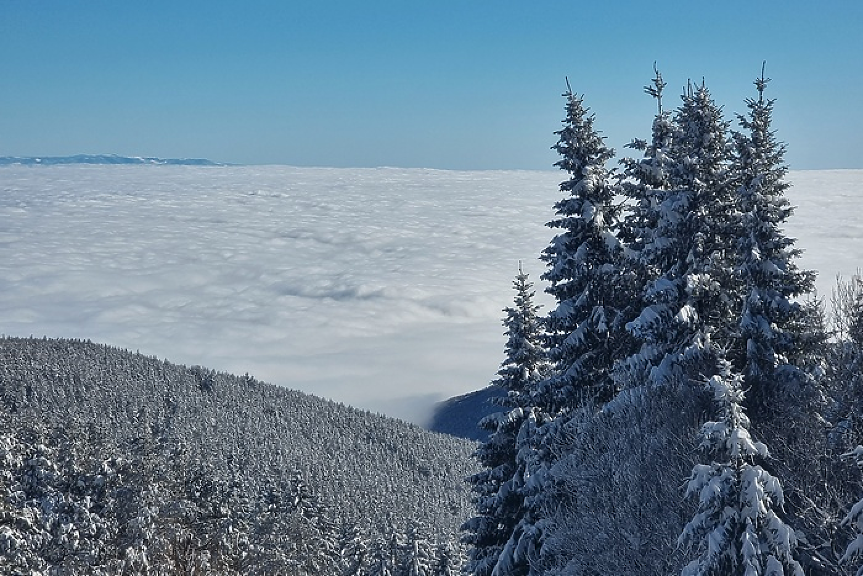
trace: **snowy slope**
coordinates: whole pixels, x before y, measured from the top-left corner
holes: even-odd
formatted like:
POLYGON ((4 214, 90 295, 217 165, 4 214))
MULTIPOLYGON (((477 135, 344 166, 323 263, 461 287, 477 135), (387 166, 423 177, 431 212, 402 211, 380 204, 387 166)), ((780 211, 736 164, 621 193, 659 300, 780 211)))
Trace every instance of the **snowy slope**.
POLYGON ((152 444, 147 455, 158 460, 160 469, 179 474, 180 463, 165 454, 182 447, 192 466, 208 470, 218 480, 240 475, 250 486, 261 489, 272 482, 299 474, 327 506, 338 512, 340 519, 363 522, 382 530, 390 517, 403 525, 418 519, 434 534, 455 534, 470 508, 468 489, 462 478, 474 472, 473 443, 424 430, 417 426, 244 377, 215 372, 199 366, 187 367, 102 345, 70 340, 3 338, 0 343, 0 434, 11 431, 23 437, 30 426, 60 430, 67 439, 106 457, 115 451, 124 456, 143 434, 152 444))
POLYGON ((287 574, 289 566, 309 566, 299 574, 371 573, 377 557, 386 556, 391 565, 410 565, 414 556, 457 567, 459 560, 458 528, 471 510, 470 497, 463 478, 476 472, 473 443, 276 386, 195 366, 191 368, 85 341, 2 338, 0 342, 0 486, 3 520, 0 535, 0 573, 116 574, 155 572, 129 570, 134 565, 162 566, 158 573, 287 574), (187 572, 175 570, 178 564, 212 568, 187 572))

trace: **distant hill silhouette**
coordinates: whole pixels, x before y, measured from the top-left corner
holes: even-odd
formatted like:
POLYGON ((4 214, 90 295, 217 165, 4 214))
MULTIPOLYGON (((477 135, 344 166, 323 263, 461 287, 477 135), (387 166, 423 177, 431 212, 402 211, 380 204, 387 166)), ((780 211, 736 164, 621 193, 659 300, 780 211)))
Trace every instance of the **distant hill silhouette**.
POLYGON ((492 400, 505 396, 505 390, 495 386, 490 386, 461 396, 451 398, 436 405, 432 418, 428 427, 431 430, 473 440, 484 440, 488 437, 488 433, 477 425, 484 416, 503 410, 492 400))

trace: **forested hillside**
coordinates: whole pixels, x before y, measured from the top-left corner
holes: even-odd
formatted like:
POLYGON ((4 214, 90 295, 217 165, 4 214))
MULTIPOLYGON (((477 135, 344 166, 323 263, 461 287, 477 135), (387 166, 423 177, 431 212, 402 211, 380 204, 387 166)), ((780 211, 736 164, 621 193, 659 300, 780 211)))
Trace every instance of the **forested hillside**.
POLYGON ((415 566, 429 573, 452 574, 461 562, 456 530, 470 509, 464 478, 474 470, 472 443, 254 380, 166 362, 106 346, 81 341, 6 338, 0 346, 0 573, 278 574, 385 574, 415 566))

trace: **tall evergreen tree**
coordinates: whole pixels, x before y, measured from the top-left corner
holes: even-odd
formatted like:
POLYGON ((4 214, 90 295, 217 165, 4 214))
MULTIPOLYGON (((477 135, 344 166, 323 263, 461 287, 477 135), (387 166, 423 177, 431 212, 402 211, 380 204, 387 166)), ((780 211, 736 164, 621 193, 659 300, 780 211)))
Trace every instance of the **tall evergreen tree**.
POLYGON ((447 540, 438 544, 436 557, 437 559, 433 572, 434 576, 457 576, 461 573, 461 569, 463 562, 463 558, 459 547, 449 540, 447 540))
MULTIPOLYGON (((668 520, 677 534, 688 514, 654 508, 643 517, 637 515, 656 499, 668 509, 679 493, 660 472, 648 469, 661 457, 690 442, 709 407, 703 384, 709 382, 719 414, 702 429, 709 463, 693 466, 693 459, 676 454, 663 461, 672 468, 691 471, 689 494, 698 496, 698 511, 680 538, 698 550, 699 558, 683 574, 803 574, 797 555, 811 554, 810 545, 797 551, 794 530, 779 518, 784 496, 778 479, 757 464, 768 456, 766 446, 750 438, 745 389, 757 385, 770 399, 796 373, 807 342, 807 310, 791 301, 808 290, 812 276, 795 268, 793 242, 780 235, 785 218, 782 149, 769 129, 772 101, 763 100, 764 77, 758 85, 760 102, 750 101, 750 115, 740 122, 750 133, 729 139, 729 126, 705 85, 687 87, 674 114, 662 109, 664 82, 658 71, 647 91, 658 101, 651 141, 635 141, 629 146, 644 153, 642 158, 621 161, 625 169, 617 187, 608 183, 615 175, 603 170, 611 155, 595 132, 580 99, 568 92, 567 119, 556 148, 564 158, 557 164, 572 174, 560 187, 571 196, 557 204, 558 219, 548 225, 563 229, 542 256, 550 268, 544 276, 558 304, 547 319, 553 376, 540 383, 536 404, 546 421, 524 421, 521 434, 536 438, 531 442, 534 474, 522 490, 526 511, 507 547, 517 542, 518 558, 532 557, 528 550, 544 542, 550 554, 566 555, 566 534, 583 533, 590 523, 567 520, 605 499, 615 501, 615 519, 595 524, 606 540, 639 549, 624 569, 632 573, 679 570, 681 549, 657 554, 646 562, 668 562, 661 568, 639 562, 653 545, 651 525, 668 520), (684 418, 669 424, 647 410, 640 425, 662 437, 645 436, 645 445, 628 451, 586 450, 594 438, 579 436, 591 430, 601 436, 626 425, 626 413, 654 402, 678 406, 684 418), (597 482, 598 471, 610 469, 615 476, 658 479, 657 491, 638 483, 597 482), (622 191, 630 199, 622 225, 612 197, 622 191), (605 452, 621 456, 611 467, 591 466, 590 456, 606 457, 605 452), (575 494, 556 493, 548 487, 565 476, 573 480, 554 484, 575 494), (558 435, 570 434, 569 443, 550 441, 558 435), (556 462, 546 479, 542 470, 556 462), (585 407, 604 407, 599 415, 585 407), (597 222, 608 226, 597 235, 597 222), (548 513, 556 505, 564 512, 548 513)), ((614 566, 566 557, 539 567, 567 573, 597 573, 596 566, 614 566)), ((588 537, 573 555, 591 555, 588 537)), ((792 481, 795 502, 802 492, 792 481)))
POLYGON ((408 531, 403 564, 405 576, 433 576, 432 572, 434 568, 434 560, 432 547, 423 527, 416 521, 408 527, 408 531))
MULTIPOLYGON (((633 276, 630 307, 637 311, 647 308, 651 303, 646 297, 644 287, 657 278, 663 271, 653 253, 657 250, 656 239, 659 233, 663 202, 672 194, 671 174, 674 167, 672 148, 676 134, 676 126, 671 112, 663 108, 663 95, 666 84, 658 70, 654 65, 654 79, 643 90, 656 100, 657 111, 652 124, 651 142, 641 139, 635 139, 626 147, 643 152, 641 158, 624 158, 620 161, 624 168, 621 180, 621 189, 624 195, 629 198, 629 208, 624 215, 620 238, 625 244, 624 256, 627 268, 633 276)), ((618 362, 613 371, 612 376, 618 389, 637 387, 644 383, 648 369, 645 365, 657 351, 651 344, 643 347, 640 354, 634 353, 618 362)), ((636 342, 641 342, 637 331, 632 331, 636 342)), ((629 331, 633 326, 627 325, 629 331)))
POLYGON ((630 303, 628 290, 624 289, 619 265, 622 255, 622 247, 616 236, 620 207, 614 203, 618 190, 613 181, 614 172, 605 165, 615 156, 594 127, 594 117, 584 105, 581 97, 574 95, 569 85, 566 94, 566 117, 554 148, 562 158, 555 164, 570 176, 560 184, 560 190, 567 195, 555 204, 556 218, 546 225, 560 230, 540 257, 549 267, 542 277, 551 284, 545 290, 556 299, 556 306, 547 317, 549 355, 554 367, 554 375, 543 383, 541 404, 554 417, 588 402, 601 404, 608 401, 616 391, 609 372, 619 355, 624 333, 623 311, 630 303))
POLYGON ((728 173, 727 123, 723 120, 720 108, 715 105, 706 87, 688 87, 682 98, 683 102, 674 117, 675 130, 669 156, 673 163, 667 178, 669 189, 653 207, 653 214, 647 219, 655 222, 655 227, 645 231, 639 256, 639 269, 651 271, 642 298, 644 309, 627 327, 641 343, 641 349, 619 365, 616 376, 624 385, 663 384, 702 381, 715 375, 721 354, 735 328, 733 324, 736 304, 734 277, 732 273, 736 210, 728 173))
MULTIPOLYGON (((507 340, 505 347, 506 357, 493 384, 505 389, 508 394, 500 400, 505 410, 484 418, 479 425, 490 432, 489 439, 478 448, 476 455, 484 469, 468 479, 476 495, 474 499, 477 515, 465 523, 462 528, 465 532, 464 541, 471 546, 465 571, 480 576, 502 573, 497 568, 504 550, 511 539, 525 512, 523 487, 531 472, 525 469, 525 460, 519 456, 528 440, 522 432, 523 424, 536 418, 535 398, 536 384, 549 374, 541 339, 542 331, 532 285, 519 264, 519 272, 513 284, 516 292, 514 306, 504 309, 507 340)), ((506 564, 521 564, 509 554, 506 564)))
POLYGON ((828 436, 823 415, 827 412, 821 372, 821 358, 826 342, 826 333, 813 319, 811 306, 802 298, 813 290, 814 273, 797 268, 800 252, 782 230, 793 211, 784 195, 789 185, 784 179, 787 169, 783 159, 785 146, 777 140, 771 125, 774 103, 763 95, 768 83, 762 66, 761 76, 754 81, 758 97, 746 100, 748 114, 737 116, 742 131, 733 134, 732 176, 740 216, 736 250, 736 271, 740 285, 741 308, 739 313, 737 334, 728 350, 729 358, 742 376, 746 395, 746 410, 758 435, 774 448, 773 473, 794 482, 789 484, 790 517, 798 527, 805 529, 810 538, 800 549, 800 557, 807 570, 822 569, 823 560, 812 561, 809 556, 818 555, 818 541, 830 540, 831 534, 823 529, 822 513, 813 514, 811 505, 795 506, 800 502, 817 502, 828 509, 836 499, 824 488, 830 476, 836 478, 826 457, 828 436), (820 466, 812 466, 813 454, 822 454, 820 466))
POLYGON ((555 204, 556 217, 547 226, 560 230, 540 257, 548 267, 542 278, 551 283, 545 290, 557 300, 555 307, 546 318, 547 342, 552 369, 551 376, 538 383, 535 412, 521 425, 518 460, 529 474, 522 490, 526 509, 503 551, 495 575, 538 574, 542 569, 541 551, 544 538, 544 513, 552 503, 548 501, 549 471, 559 456, 558 449, 568 432, 566 424, 580 407, 598 409, 617 393, 610 373, 615 361, 623 355, 632 341, 624 330, 633 289, 626 283, 632 279, 619 267, 624 254, 617 236, 620 212, 616 199, 619 190, 614 180, 615 172, 606 166, 614 154, 594 127, 594 117, 584 105, 581 97, 574 95, 567 81, 565 117, 554 148, 562 158, 555 164, 569 175, 559 188, 566 196, 555 204))
POLYGON ((807 311, 795 298, 812 291, 814 278, 813 272, 799 270, 795 262, 801 251, 794 248, 794 240, 785 236, 782 229, 793 210, 784 194, 790 185, 783 180, 788 170, 783 160, 785 146, 778 142, 771 126, 774 100, 764 99, 764 91, 769 81, 763 74, 754 82, 758 92, 758 99, 747 99, 748 115, 737 115, 744 132, 734 133, 734 151, 733 174, 741 216, 737 248, 739 273, 744 296, 739 326, 740 335, 734 348, 735 362, 744 373, 750 415, 758 421, 768 410, 770 399, 780 392, 782 385, 792 379, 803 380, 806 376, 792 365, 807 341, 807 322, 803 321, 807 311))
POLYGON ((373 543, 371 548, 370 561, 368 572, 369 576, 396 576, 398 568, 398 541, 394 534, 389 537, 378 537, 373 543))
POLYGON ((503 323, 506 328, 507 341, 504 350, 506 357, 498 372, 498 378, 492 383, 508 393, 500 402, 502 406, 509 408, 528 408, 536 404, 536 383, 548 375, 549 368, 545 349, 543 345, 543 327, 539 314, 539 306, 534 303, 535 294, 533 284, 519 262, 518 273, 513 283, 513 288, 516 293, 513 307, 509 307, 504 310, 506 316, 503 323))

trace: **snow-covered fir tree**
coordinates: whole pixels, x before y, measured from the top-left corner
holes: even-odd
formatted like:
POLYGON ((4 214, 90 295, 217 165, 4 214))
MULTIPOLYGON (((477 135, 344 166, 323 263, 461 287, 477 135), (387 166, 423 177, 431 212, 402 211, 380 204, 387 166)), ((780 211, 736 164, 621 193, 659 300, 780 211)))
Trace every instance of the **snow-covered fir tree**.
POLYGON ((370 563, 368 571, 369 576, 396 576, 398 567, 398 562, 397 541, 395 541, 396 549, 392 544, 392 539, 387 539, 379 536, 373 543, 371 551, 370 563))
POLYGON ((721 418, 704 424, 702 446, 710 463, 696 465, 688 482, 687 495, 698 498, 698 510, 693 519, 686 525, 680 538, 681 543, 688 544, 698 552, 698 557, 682 570, 682 576, 803 576, 803 569, 795 558, 796 534, 776 513, 783 508, 784 498, 780 481, 754 461, 768 456, 767 446, 753 439, 749 432, 749 420, 743 408, 742 376, 734 373, 730 362, 721 359, 719 371, 708 382, 721 418))
MULTIPOLYGON (((847 493, 827 487, 820 466, 812 466, 813 454, 826 461, 821 431, 824 425, 804 391, 819 392, 808 372, 821 361, 812 354, 812 342, 825 341, 813 324, 812 307, 794 301, 808 292, 813 277, 795 266, 796 251, 781 229, 790 213, 784 196, 782 148, 769 128, 773 102, 763 99, 764 78, 758 83, 759 99, 746 102, 751 112, 740 120, 745 132, 729 140, 729 126, 705 85, 689 85, 673 114, 662 107, 664 81, 658 71, 647 92, 658 101, 651 139, 631 143, 644 157, 622 161, 624 174, 610 190, 629 198, 621 213, 610 209, 606 267, 612 274, 600 282, 625 303, 617 309, 617 327, 626 322, 628 342, 612 329, 598 343, 583 337, 597 335, 600 324, 585 324, 598 293, 579 289, 591 275, 553 276, 587 255, 595 243, 559 249, 560 260, 548 256, 587 228, 596 202, 572 205, 556 222, 565 230, 541 256, 549 265, 550 292, 559 302, 547 321, 553 376, 540 383, 536 406, 545 412, 546 422, 520 428, 534 439, 530 455, 544 480, 523 489, 527 513, 514 531, 531 535, 511 542, 542 544, 539 569, 562 575, 596 573, 654 574, 679 572, 684 567, 683 548, 673 546, 686 524, 683 538, 700 553, 686 574, 800 574, 802 561, 812 574, 834 573, 839 559, 823 553, 835 521, 835 502, 847 493), (765 445, 749 438, 748 406, 768 405, 779 417, 767 425, 758 411, 754 435, 777 443, 781 461, 770 460, 770 474, 758 464, 768 457, 765 445), (709 463, 695 465, 696 433, 711 408, 703 383, 710 382, 719 414, 704 430, 709 463), (588 384, 609 394, 572 395, 573 374, 589 374, 588 384), (678 480, 691 472, 690 493, 699 495, 696 513, 680 497, 678 480), (602 350, 611 378, 584 369, 602 350), (778 478, 790 478, 788 524, 779 519, 785 501, 778 478), (794 525, 818 537, 797 547, 794 525), (788 407, 796 403, 801 418, 790 421, 788 407), (767 400, 748 402, 744 389, 767 400), (594 399, 597 410, 584 409, 594 399), (560 362, 568 352, 573 363, 560 362), (813 481, 821 473, 821 487, 813 481)), ((594 183, 599 172, 573 161, 573 191, 594 183)), ((563 130, 558 148, 566 161, 568 132, 563 130)))
POLYGON ((555 461, 554 445, 569 414, 578 407, 588 404, 598 406, 610 399, 615 391, 610 377, 611 369, 626 341, 622 311, 630 304, 617 266, 623 250, 614 233, 620 208, 614 203, 616 191, 607 163, 614 155, 594 128, 594 119, 580 97, 573 93, 567 80, 566 115, 554 147, 562 158, 555 164, 569 175, 559 188, 566 196, 555 204, 556 218, 547 225, 560 230, 541 257, 548 267, 542 278, 551 283, 545 290, 556 299, 556 306, 545 319, 545 338, 551 370, 545 378, 535 381, 528 409, 507 416, 509 434, 516 432, 516 474, 512 488, 517 490, 520 514, 515 525, 506 529, 509 536, 496 558, 491 575, 498 576, 537 574, 541 572, 542 518, 547 493, 548 471, 555 461))
MULTIPOLYGON (((629 200, 627 209, 622 215, 620 238, 624 246, 624 266, 631 278, 630 306, 638 312, 638 308, 656 310, 654 298, 647 298, 646 286, 664 272, 656 252, 670 241, 661 238, 662 219, 668 206, 665 202, 677 192, 672 190, 671 174, 675 167, 672 155, 672 147, 678 131, 671 112, 663 108, 663 95, 666 83, 654 64, 654 77, 650 85, 644 87, 644 91, 653 97, 657 105, 657 112, 653 120, 650 141, 636 138, 626 147, 643 152, 641 158, 624 157, 619 161, 624 167, 619 189, 629 200)), ((645 365, 658 351, 654 345, 643 346, 640 354, 631 353, 628 358, 619 359, 611 372, 617 389, 637 387, 643 384, 648 370, 645 365)), ((634 324, 625 327, 635 335, 635 346, 643 344, 646 336, 633 328, 634 324)), ((665 233, 675 233, 674 229, 666 224, 665 233)))
POLYGON ((560 455, 560 447, 568 441, 570 432, 568 422, 577 412, 598 410, 616 394, 618 388, 612 378, 612 368, 619 359, 632 352, 633 340, 624 329, 634 307, 634 276, 625 265, 623 248, 618 236, 620 221, 619 189, 614 171, 607 166, 614 154, 594 127, 594 117, 584 105, 582 98, 574 94, 567 81, 565 116, 554 148, 561 157, 555 165, 569 176, 559 185, 564 197, 554 205, 556 217, 546 225, 559 231, 541 255, 548 268, 541 278, 549 282, 546 292, 555 298, 555 307, 545 319, 548 332, 546 341, 553 369, 550 377, 540 383, 538 402, 545 416, 544 421, 532 423, 535 429, 522 431, 526 437, 534 436, 532 451, 522 451, 523 458, 533 460, 534 475, 524 489, 528 512, 514 533, 519 536, 515 550, 523 557, 533 558, 530 574, 539 574, 543 568, 542 551, 547 511, 555 508, 549 484, 552 480, 549 473, 560 455))
POLYGON ((340 555, 338 568, 338 572, 344 576, 360 576, 362 568, 366 567, 369 559, 369 544, 368 537, 360 526, 349 522, 345 522, 341 525, 338 536, 340 555))
POLYGON ((507 307, 504 311, 506 315, 503 321, 506 331, 507 341, 504 348, 505 358, 498 372, 498 377, 492 384, 506 391, 506 397, 500 400, 501 405, 508 408, 528 408, 536 404, 536 384, 548 375, 549 369, 546 350, 543 345, 544 329, 539 314, 539 306, 534 303, 535 295, 534 286, 519 262, 518 274, 513 282, 515 295, 512 307, 507 307))
POLYGON ((586 403, 603 404, 615 394, 615 387, 610 377, 611 368, 625 346, 624 310, 631 305, 630 292, 623 283, 627 278, 619 269, 623 249, 616 236, 620 209, 614 199, 618 191, 613 181, 614 174, 606 165, 615 156, 594 127, 594 117, 569 87, 566 93, 566 117, 554 148, 562 157, 555 165, 568 174, 569 178, 560 184, 560 189, 566 196, 555 204, 556 218, 546 225, 560 231, 540 256, 548 267, 542 278, 550 283, 545 291, 556 299, 556 305, 546 318, 549 357, 554 367, 554 374, 542 384, 542 404, 554 416, 586 403))
POLYGON ((520 573, 526 570, 527 560, 516 556, 513 537, 526 512, 524 488, 531 475, 524 453, 533 449, 525 444, 535 442, 535 437, 522 431, 525 426, 535 425, 538 411, 534 405, 536 401, 536 384, 548 375, 548 367, 542 343, 542 329, 538 315, 538 306, 533 303, 534 294, 533 286, 519 264, 519 272, 513 284, 516 294, 513 307, 506 308, 503 324, 506 328, 505 358, 493 383, 506 391, 507 395, 500 400, 504 409, 483 419, 480 425, 491 433, 488 440, 481 444, 475 454, 484 469, 470 478, 477 515, 466 522, 462 528, 466 533, 463 540, 470 546, 466 572, 480 576, 507 573, 520 573), (513 571, 501 572, 500 563, 511 566, 513 571), (507 556, 501 561, 502 552, 507 556))
POLYGON ((679 466, 666 450, 664 434, 690 420, 691 408, 666 395, 645 393, 648 370, 631 370, 631 378, 621 378, 626 359, 637 356, 639 341, 624 328, 644 307, 643 287, 656 278, 658 266, 645 256, 660 222, 662 203, 671 192, 670 178, 675 166, 671 154, 676 128, 670 113, 661 106, 665 82, 657 70, 652 83, 644 90, 658 102, 650 140, 634 140, 629 147, 642 152, 642 158, 622 159, 624 169, 615 191, 629 198, 612 230, 624 246, 614 254, 614 283, 607 286, 608 294, 619 304, 618 323, 607 335, 613 342, 603 342, 610 376, 606 376, 613 394, 591 407, 584 406, 555 422, 554 447, 557 460, 551 469, 544 500, 546 535, 543 545, 543 566, 553 574, 640 572, 641 567, 651 565, 659 574, 661 563, 671 561, 667 554, 657 553, 657 540, 676 539, 678 534, 676 509, 681 496, 675 488, 692 465, 679 466))
MULTIPOLYGON (((680 406, 681 418, 673 422, 651 422, 651 413, 638 418, 644 428, 673 437, 687 438, 698 424, 690 418, 704 394, 701 384, 719 373, 725 347, 733 332, 738 299, 733 275, 736 208, 728 171, 727 125, 705 86, 689 86, 682 96, 682 103, 670 119, 660 108, 654 122, 654 141, 643 164, 631 166, 638 212, 628 257, 635 260, 630 266, 641 276, 642 292, 632 300, 643 308, 626 327, 639 344, 637 350, 616 364, 613 375, 618 387, 628 391, 625 399, 615 403, 618 411, 654 398, 680 406)), ((619 527, 643 551, 650 547, 642 511, 656 502, 668 502, 677 495, 661 486, 657 491, 637 483, 624 494, 607 494, 606 498, 630 501, 634 522, 619 527)), ((666 460, 667 453, 656 453, 667 441, 646 438, 643 445, 620 455, 628 463, 625 475, 660 480, 664 474, 652 464, 656 458, 664 459, 666 467, 677 466, 682 460, 666 460)), ((652 95, 660 101, 662 82, 657 74, 652 95)))
POLYGON ((542 572, 540 558, 543 535, 541 525, 543 504, 545 500, 549 465, 553 461, 551 449, 552 443, 551 433, 554 420, 539 406, 523 412, 523 419, 516 438, 516 467, 518 471, 513 486, 518 486, 518 493, 522 506, 521 514, 509 538, 500 553, 492 575, 499 576, 538 574, 542 572))
POLYGON ((655 222, 654 228, 645 231, 638 254, 639 268, 650 272, 641 300, 645 308, 627 327, 641 344, 640 350, 619 364, 615 375, 621 386, 680 384, 707 379, 714 375, 715 365, 709 358, 715 351, 714 347, 723 348, 736 328, 733 324, 738 300, 733 272, 737 213, 728 168, 727 122, 723 120, 721 110, 713 101, 704 84, 697 87, 689 86, 682 96, 682 104, 675 114, 673 143, 668 153, 672 164, 668 179, 669 189, 654 206, 655 213, 646 220, 655 222), (706 341, 713 342, 713 346, 701 346, 706 341))
POLYGON ((422 527, 417 523, 413 523, 408 529, 404 558, 403 563, 405 576, 433 576, 434 564, 433 550, 432 549, 422 527))
MULTIPOLYGON (((529 374, 529 380, 522 382, 527 393, 519 402, 508 402, 512 409, 506 419, 505 430, 511 424, 519 422, 515 438, 515 472, 504 492, 511 491, 517 496, 521 508, 517 521, 501 551, 493 571, 492 576, 511 576, 537 573, 541 535, 538 525, 542 503, 543 490, 548 464, 550 460, 548 431, 553 416, 544 401, 541 387, 552 373, 543 344, 544 334, 542 321, 535 316, 539 308, 533 305, 533 285, 524 283, 528 280, 520 270, 520 279, 516 285, 517 292, 516 305, 523 310, 521 317, 523 322, 530 317, 529 330, 522 329, 526 336, 517 339, 522 342, 531 341, 530 354, 525 354, 521 360, 523 375, 529 374), (524 298, 525 293, 530 297, 524 298)), ((500 386, 508 375, 502 374, 500 386)), ((515 348, 510 348, 510 355, 515 348)))
POLYGON ((438 545, 437 552, 437 560, 434 569, 434 576, 457 576, 462 573, 461 568, 466 564, 462 555, 462 551, 451 542, 447 541, 438 545))
POLYGON ((771 125, 774 101, 763 97, 768 81, 763 74, 754 82, 758 92, 758 99, 747 99, 748 115, 737 115, 743 131, 734 134, 734 159, 732 169, 740 214, 737 251, 739 261, 738 268, 743 296, 737 343, 732 347, 735 365, 740 366, 745 379, 748 412, 753 419, 761 420, 770 408, 771 399, 785 395, 782 388, 793 381, 799 383, 807 377, 794 363, 806 344, 806 332, 811 330, 803 320, 806 311, 797 298, 813 290, 814 273, 799 270, 795 262, 801 252, 794 248, 794 240, 784 235, 783 229, 793 209, 784 195, 790 184, 783 180, 788 170, 783 160, 785 146, 778 142, 771 125))

